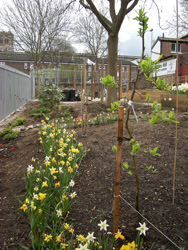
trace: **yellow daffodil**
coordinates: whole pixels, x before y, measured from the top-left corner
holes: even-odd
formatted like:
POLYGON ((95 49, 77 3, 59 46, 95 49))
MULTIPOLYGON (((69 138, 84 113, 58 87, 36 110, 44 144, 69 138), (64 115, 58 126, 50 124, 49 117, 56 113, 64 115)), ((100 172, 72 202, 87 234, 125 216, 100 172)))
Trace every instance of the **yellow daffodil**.
POLYGON ((61 242, 61 235, 57 235, 59 236, 56 236, 56 242, 61 242))
POLYGON ((42 201, 45 199, 47 194, 45 193, 39 193, 39 199, 42 201))
POLYGON ((52 235, 49 235, 45 234, 44 237, 45 235, 44 241, 49 242, 51 239, 52 241, 52 235))
POLYGON ((73 172, 73 169, 70 167, 68 167, 68 172, 71 173, 73 172))
POLYGON ((20 209, 24 211, 24 213, 27 209, 27 205, 25 204, 24 203, 20 209))
POLYGON ((43 181, 45 182, 42 182, 42 187, 48 187, 47 181, 43 181))

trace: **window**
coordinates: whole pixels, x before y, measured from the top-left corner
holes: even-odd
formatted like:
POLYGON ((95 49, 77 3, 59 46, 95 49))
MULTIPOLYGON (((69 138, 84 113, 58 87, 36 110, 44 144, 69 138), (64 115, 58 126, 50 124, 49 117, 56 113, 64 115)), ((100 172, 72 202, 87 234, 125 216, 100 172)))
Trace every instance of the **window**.
POLYGON ((28 68, 28 64, 26 63, 24 63, 24 69, 27 69, 28 68))
POLYGON ((5 44, 8 44, 9 42, 9 40, 7 39, 5 39, 5 44))
MULTIPOLYGON (((173 53, 177 52, 176 47, 176 43, 171 43, 171 52, 173 53)), ((181 52, 181 45, 182 44, 178 43, 178 52, 181 52)))
POLYGON ((3 44, 3 39, 0 39, 0 44, 3 44))

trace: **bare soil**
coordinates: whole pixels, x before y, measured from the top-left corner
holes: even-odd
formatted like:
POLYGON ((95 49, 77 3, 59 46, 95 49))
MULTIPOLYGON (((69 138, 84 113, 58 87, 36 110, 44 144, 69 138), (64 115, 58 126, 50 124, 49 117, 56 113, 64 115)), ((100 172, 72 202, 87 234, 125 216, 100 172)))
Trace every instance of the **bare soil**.
MULTIPOLYGON (((179 111, 177 158, 175 176, 175 201, 172 205, 173 189, 174 150, 175 148, 175 124, 168 124, 160 123, 155 127, 149 126, 147 121, 142 119, 144 114, 151 112, 149 107, 142 105, 136 105, 135 110, 138 116, 141 116, 138 123, 132 118, 130 125, 135 139, 141 143, 141 150, 137 158, 137 162, 139 167, 140 183, 140 214, 135 209, 135 198, 136 190, 135 175, 130 176, 122 167, 121 176, 120 199, 120 210, 119 227, 123 232, 126 241, 130 242, 135 240, 136 230, 140 222, 145 222, 149 229, 144 239, 144 249, 149 249, 153 241, 155 244, 154 249, 163 250, 167 249, 174 250, 181 248, 188 249, 188 128, 188 113, 179 111), (153 157, 143 151, 152 148, 159 146, 160 157, 153 157), (147 170, 146 165, 153 165, 159 172, 155 174, 147 170)), ((117 144, 117 122, 113 123, 87 127, 87 138, 82 138, 82 128, 76 129, 77 135, 77 140, 83 142, 89 150, 81 165, 78 173, 77 180, 74 190, 78 195, 76 202, 71 209, 67 220, 74 225, 76 234, 82 234, 87 235, 87 232, 93 232, 97 235, 99 230, 98 225, 99 222, 106 219, 112 232, 113 224, 113 208, 115 177, 116 157, 112 152, 112 146, 117 144)), ((0 236, 0 250, 6 250, 10 249, 14 250, 21 249, 17 244, 20 243, 30 246, 28 235, 30 230, 27 218, 20 214, 18 202, 16 198, 22 199, 25 193, 25 185, 24 176, 27 167, 31 162, 31 158, 44 159, 44 154, 41 145, 38 140, 38 126, 35 125, 40 123, 41 118, 36 119, 29 116, 29 112, 33 107, 38 105, 37 102, 30 102, 21 110, 0 124, 0 130, 8 126, 16 116, 23 117, 27 117, 27 122, 26 127, 34 124, 34 128, 26 130, 20 133, 17 138, 9 143, 5 143, 0 137, 0 236)), ((92 116, 106 109, 106 105, 95 102, 90 102, 88 107, 90 115, 92 116)), ((132 158, 130 154, 130 146, 128 141, 123 142, 122 162, 127 161, 131 166, 132 162, 132 158)), ((81 116, 81 103, 72 103, 61 105, 71 105, 71 114, 75 117, 81 116)), ((119 242, 116 247, 117 250, 123 242, 119 242)), ((123 136, 128 137, 125 130, 123 136)))

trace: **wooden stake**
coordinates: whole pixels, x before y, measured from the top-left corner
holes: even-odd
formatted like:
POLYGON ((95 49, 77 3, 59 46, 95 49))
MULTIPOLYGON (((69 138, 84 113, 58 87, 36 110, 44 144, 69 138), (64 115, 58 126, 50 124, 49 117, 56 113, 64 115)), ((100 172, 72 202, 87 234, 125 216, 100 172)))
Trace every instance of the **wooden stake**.
POLYGON ((119 67, 119 98, 121 101, 122 95, 122 58, 120 58, 119 67))
POLYGON ((91 68, 91 100, 92 100, 94 95, 93 94, 93 85, 94 71, 94 65, 92 65, 91 68))
POLYGON ((119 108, 119 112, 118 131, 118 141, 117 145, 116 162, 116 173, 115 188, 114 207, 114 212, 113 229, 113 233, 117 233, 119 224, 119 203, 120 185, 120 181, 121 163, 122 146, 123 140, 123 124, 124 112, 124 108, 125 107, 121 106, 119 108))
POLYGON ((129 73, 130 69, 131 68, 127 67, 127 93, 129 90, 129 77, 130 71, 129 73))
POLYGON ((84 60, 83 67, 83 82, 84 94, 86 94, 86 63, 84 60))
POLYGON ((94 65, 94 100, 96 96, 95 97, 96 87, 96 65, 94 65))
POLYGON ((76 67, 74 70, 74 88, 76 92, 76 67))
POLYGON ((86 135, 87 125, 87 120, 88 106, 88 96, 86 96, 86 101, 85 105, 86 105, 85 109, 85 113, 84 126, 84 130, 83 135, 86 135))

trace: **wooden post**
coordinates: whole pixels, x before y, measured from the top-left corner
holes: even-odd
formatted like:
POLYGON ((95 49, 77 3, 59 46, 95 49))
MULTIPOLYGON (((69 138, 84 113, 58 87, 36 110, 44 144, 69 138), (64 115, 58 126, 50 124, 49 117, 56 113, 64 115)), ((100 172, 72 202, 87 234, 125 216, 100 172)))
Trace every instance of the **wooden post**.
POLYGON ((129 73, 130 70, 128 66, 127 68, 127 93, 129 90, 129 77, 130 71, 129 73))
POLYGON ((100 70, 98 68, 98 98, 100 98, 100 70))
POLYGON ((83 67, 83 82, 84 94, 86 94, 86 63, 84 60, 83 67))
POLYGON ((94 65, 92 65, 91 68, 91 101, 93 98, 93 88, 94 90, 93 85, 94 71, 94 65))
POLYGON ((96 65, 94 65, 94 99, 95 99, 96 85, 96 65))
MULTIPOLYGON (((102 60, 101 69, 101 77, 105 76, 104 75, 104 60, 102 60)), ((101 82, 101 102, 103 102, 103 85, 101 82)))
POLYGON ((83 135, 86 135, 87 125, 87 119, 88 105, 88 96, 86 96, 86 101, 85 105, 86 105, 85 109, 85 113, 84 126, 84 130, 83 135))
POLYGON ((122 58, 120 58, 119 67, 119 99, 123 98, 122 97, 122 58))
POLYGON ((119 203, 120 185, 120 180, 121 162, 122 147, 123 139, 123 124, 124 112, 124 108, 125 107, 121 106, 119 108, 119 112, 118 131, 118 141, 117 145, 116 162, 116 173, 115 188, 114 207, 114 211, 113 230, 113 234, 116 233, 117 233, 119 224, 119 203))
POLYGON ((76 92, 76 67, 74 70, 74 88, 76 92))

